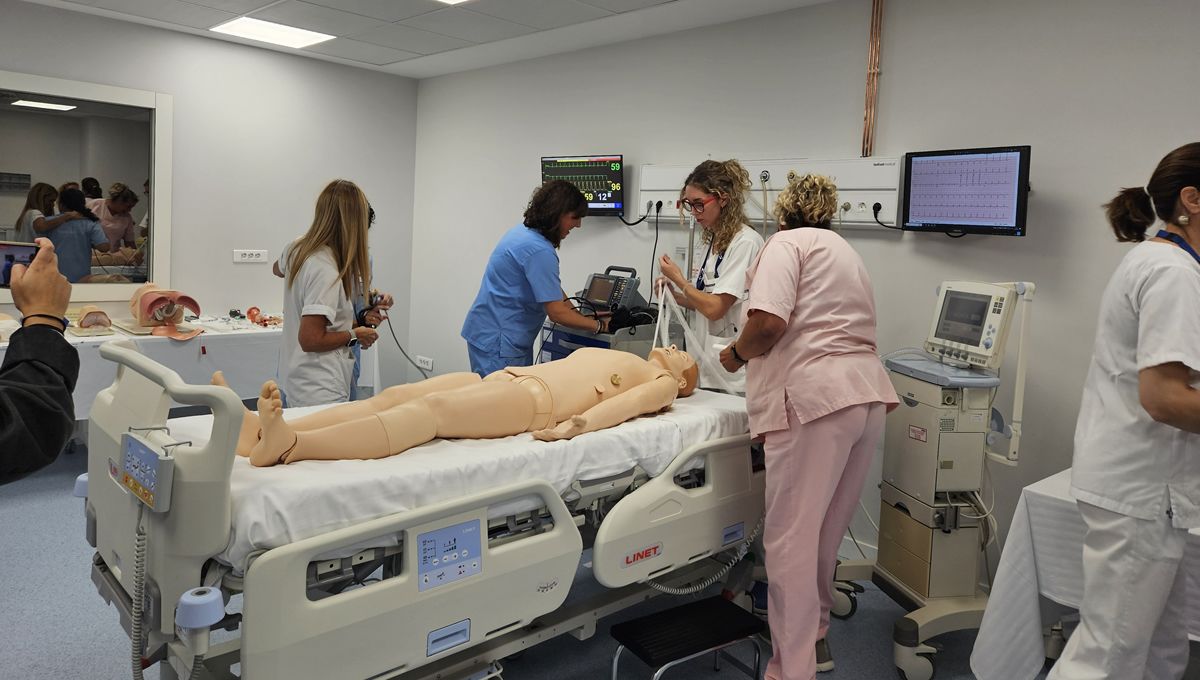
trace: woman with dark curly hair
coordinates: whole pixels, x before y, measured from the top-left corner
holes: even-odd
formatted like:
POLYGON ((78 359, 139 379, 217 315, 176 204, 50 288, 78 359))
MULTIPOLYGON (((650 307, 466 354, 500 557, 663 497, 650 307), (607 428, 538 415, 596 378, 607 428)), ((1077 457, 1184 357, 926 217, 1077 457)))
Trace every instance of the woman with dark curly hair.
POLYGON ((545 183, 535 190, 526 209, 523 222, 508 230, 491 253, 477 296, 466 317, 460 335, 467 341, 471 370, 483 376, 506 367, 531 365, 533 343, 544 318, 565 327, 598 332, 606 330, 606 321, 584 316, 573 309, 561 287, 557 249, 570 231, 580 226, 587 213, 587 200, 574 185, 562 180, 554 180, 545 183))

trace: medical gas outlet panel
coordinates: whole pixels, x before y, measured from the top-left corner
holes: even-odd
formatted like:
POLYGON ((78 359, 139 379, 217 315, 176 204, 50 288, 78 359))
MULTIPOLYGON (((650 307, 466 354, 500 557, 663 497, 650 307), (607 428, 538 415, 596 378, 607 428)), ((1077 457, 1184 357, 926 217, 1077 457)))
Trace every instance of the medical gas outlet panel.
POLYGON ((886 420, 883 480, 924 503, 933 504, 938 493, 978 490, 981 486, 985 444, 989 423, 991 387, 944 387, 892 371, 891 379, 902 404, 886 420))

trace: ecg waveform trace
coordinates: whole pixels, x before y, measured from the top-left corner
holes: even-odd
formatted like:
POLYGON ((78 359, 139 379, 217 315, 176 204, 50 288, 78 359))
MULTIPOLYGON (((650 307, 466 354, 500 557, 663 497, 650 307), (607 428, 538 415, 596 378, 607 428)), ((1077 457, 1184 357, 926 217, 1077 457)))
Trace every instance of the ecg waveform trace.
POLYGON ((908 215, 910 224, 945 224, 989 226, 1012 226, 1016 225, 1020 155, 1016 152, 921 157, 912 159, 908 215))

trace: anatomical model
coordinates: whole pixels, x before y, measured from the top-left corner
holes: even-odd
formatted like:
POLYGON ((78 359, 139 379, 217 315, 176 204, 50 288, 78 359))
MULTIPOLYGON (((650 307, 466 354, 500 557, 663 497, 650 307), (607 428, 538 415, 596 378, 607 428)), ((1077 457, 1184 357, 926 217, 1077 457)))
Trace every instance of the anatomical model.
POLYGON ((200 307, 194 299, 174 290, 164 290, 152 282, 148 282, 137 289, 131 298, 130 305, 131 316, 139 326, 153 328, 153 335, 170 337, 179 340, 186 340, 199 334, 201 330, 196 328, 189 332, 182 332, 177 327, 183 320, 185 310, 191 310, 195 315, 200 315, 200 307))
MULTIPOLYGON (((272 380, 263 385, 256 415, 246 412, 237 451, 257 467, 304 460, 371 459, 392 456, 436 438, 496 438, 531 432, 536 439, 548 442, 618 425, 630 419, 666 409, 676 398, 692 394, 699 372, 691 356, 673 347, 654 349, 647 360, 619 350, 583 348, 560 360, 528 367, 509 367, 481 379, 470 373, 447 374, 416 383, 392 387, 367 400, 333 407, 290 423, 283 419, 280 392, 272 380)), ((225 384, 218 373, 213 384, 225 384)))
POLYGON ((86 305, 80 310, 78 324, 82 328, 86 329, 91 328, 109 328, 112 324, 108 314, 95 305, 86 305))

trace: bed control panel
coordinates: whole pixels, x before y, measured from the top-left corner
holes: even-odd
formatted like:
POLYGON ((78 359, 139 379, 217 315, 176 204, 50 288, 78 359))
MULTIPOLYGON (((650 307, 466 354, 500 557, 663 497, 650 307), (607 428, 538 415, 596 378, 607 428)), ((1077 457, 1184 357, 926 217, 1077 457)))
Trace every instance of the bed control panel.
POLYGON ((418 534, 416 547, 418 552, 418 591, 425 591, 462 580, 481 573, 483 564, 481 524, 479 520, 473 520, 431 531, 418 534))
POLYGON ((122 454, 121 467, 116 481, 153 512, 164 512, 169 510, 170 504, 174 460, 138 435, 127 433, 122 436, 122 454))

